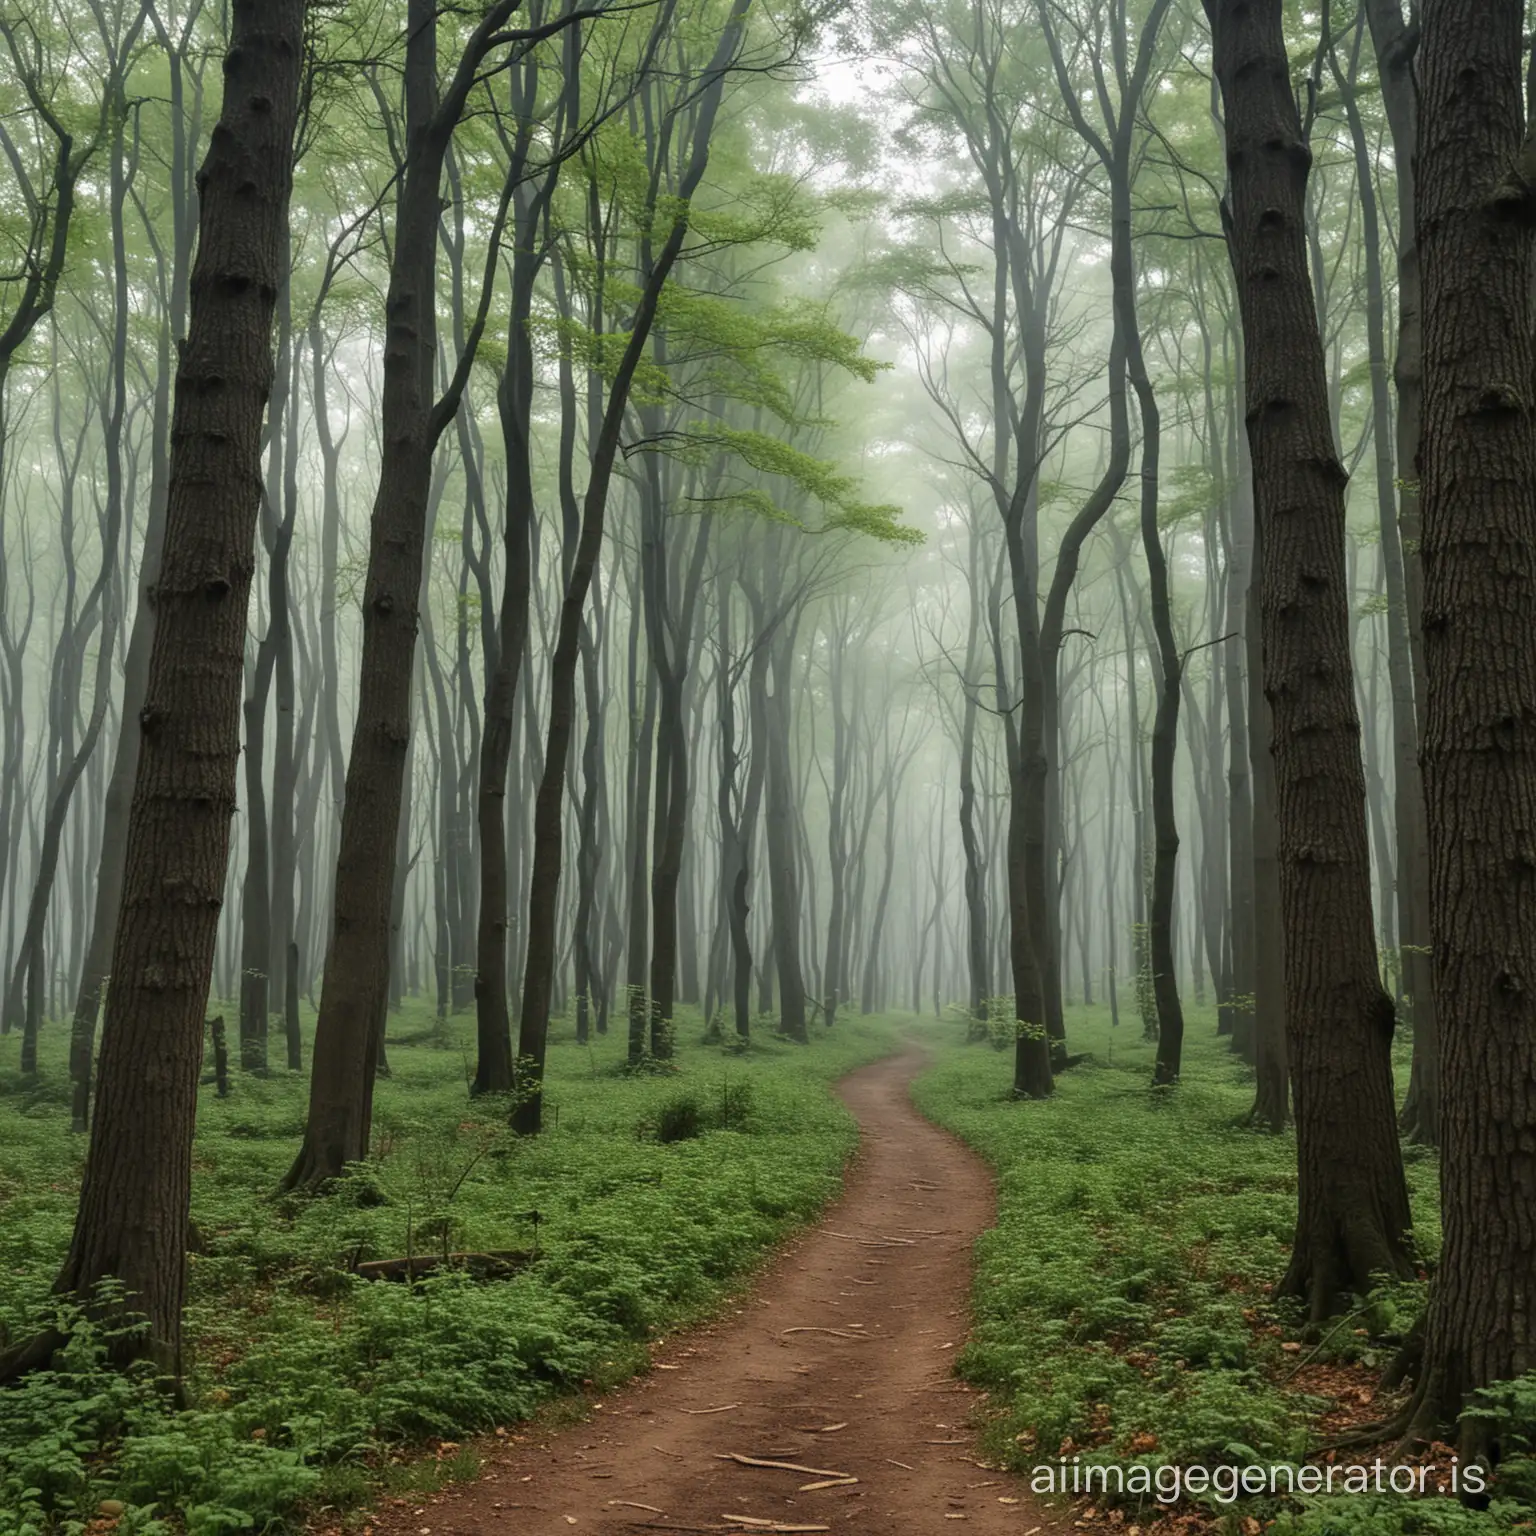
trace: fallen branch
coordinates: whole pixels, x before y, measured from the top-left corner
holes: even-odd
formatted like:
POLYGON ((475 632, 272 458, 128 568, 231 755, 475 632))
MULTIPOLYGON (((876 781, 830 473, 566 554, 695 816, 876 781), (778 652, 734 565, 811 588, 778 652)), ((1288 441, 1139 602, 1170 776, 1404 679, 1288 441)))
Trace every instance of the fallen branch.
POLYGON ((800 1486, 797 1491, 803 1492, 821 1490, 834 1487, 848 1486, 860 1482, 856 1476, 846 1476, 844 1477, 825 1479, 811 1482, 800 1486))
POLYGON ((838 1479, 846 1478, 852 1475, 842 1471, 814 1467, 785 1461, 753 1457, 740 1453, 716 1453, 716 1459, 728 1459, 747 1466, 792 1471, 813 1476, 838 1479))
POLYGON ((837 1337, 848 1339, 856 1339, 867 1338, 868 1335, 826 1327, 812 1326, 798 1326, 781 1330, 781 1336, 798 1333, 812 1332, 830 1334, 837 1337))
POLYGON ((698 1410, 680 1409, 684 1413, 696 1416, 714 1414, 738 1408, 742 1405, 735 1402, 715 1407, 698 1410))
POLYGON ((420 1255, 363 1262, 353 1265, 350 1272, 365 1280, 413 1280, 445 1269, 462 1269, 479 1279, 496 1279, 509 1277, 532 1261, 534 1256, 529 1252, 518 1250, 452 1253, 446 1256, 420 1255))
POLYGON ((732 1522, 739 1527, 781 1533, 804 1533, 829 1531, 830 1527, 823 1524, 788 1524, 766 1519, 725 1514, 721 1518, 732 1522))

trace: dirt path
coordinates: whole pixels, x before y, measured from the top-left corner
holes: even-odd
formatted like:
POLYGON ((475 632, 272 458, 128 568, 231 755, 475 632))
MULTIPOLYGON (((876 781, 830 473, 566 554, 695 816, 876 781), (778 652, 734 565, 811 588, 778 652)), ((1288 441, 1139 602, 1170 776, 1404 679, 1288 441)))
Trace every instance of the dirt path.
POLYGON ((840 1200, 775 1262, 733 1315, 666 1344, 650 1377, 604 1400, 589 1421, 494 1451, 481 1477, 424 1502, 380 1511, 374 1536, 568 1536, 572 1531, 633 1532, 640 1529, 751 1530, 735 1519, 879 1536, 965 1530, 984 1536, 1046 1536, 1071 1526, 1038 1510, 1019 1480, 979 1466, 967 1423, 974 1397, 950 1372, 965 1331, 972 1242, 993 1220, 992 1184, 985 1166, 959 1143, 918 1116, 907 1090, 924 1060, 915 1048, 849 1075, 838 1090, 861 1125, 862 1144, 840 1200), (721 1458, 728 1452, 795 1463, 817 1473, 755 1467, 721 1458), (806 1490, 840 1472, 859 1481, 806 1490))

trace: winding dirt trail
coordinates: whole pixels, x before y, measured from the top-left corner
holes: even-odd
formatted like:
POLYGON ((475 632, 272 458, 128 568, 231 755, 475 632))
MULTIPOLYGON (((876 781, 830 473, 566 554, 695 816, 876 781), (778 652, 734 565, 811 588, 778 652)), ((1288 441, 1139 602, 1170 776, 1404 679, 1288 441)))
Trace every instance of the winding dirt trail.
POLYGON ((375 1536, 558 1536, 589 1531, 799 1529, 891 1536, 966 1531, 982 1536, 1046 1536, 1071 1528, 1071 1518, 1043 1513, 1019 1479, 979 1466, 967 1423, 974 1397, 951 1373, 966 1327, 972 1241, 993 1221, 992 1180, 984 1165, 957 1141, 919 1117, 907 1093, 925 1058, 915 1047, 850 1075, 837 1088, 861 1126, 861 1146, 838 1201, 770 1266, 733 1314, 666 1344, 651 1375, 605 1400, 586 1423, 498 1442, 480 1477, 431 1498, 383 1508, 372 1524, 375 1536), (743 1464, 731 1454, 797 1464, 799 1471, 743 1464))

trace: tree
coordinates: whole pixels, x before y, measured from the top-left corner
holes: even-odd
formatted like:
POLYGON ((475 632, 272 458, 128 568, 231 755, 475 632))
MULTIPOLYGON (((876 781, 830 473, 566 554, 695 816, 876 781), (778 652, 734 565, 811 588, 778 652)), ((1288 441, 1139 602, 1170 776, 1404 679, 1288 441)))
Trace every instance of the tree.
POLYGON ((1359 720, 1352 685, 1343 531, 1346 474, 1334 443, 1322 349, 1307 262, 1305 200, 1310 162, 1289 77, 1280 0, 1205 0, 1224 108, 1229 180, 1229 244, 1242 314, 1247 375, 1246 396, 1258 522, 1264 691, 1271 707, 1278 818, 1281 908, 1286 937, 1286 1017, 1298 1144, 1299 1227, 1281 1292, 1303 1298, 1314 1321, 1336 1310, 1342 1292, 1367 1292, 1379 1275, 1412 1275, 1407 1192, 1397 1140, 1390 1065, 1393 1007, 1378 978, 1373 928, 1359 720))
MULTIPOLYGON (((303 0, 234 0, 221 113, 200 172, 199 241, 190 283, 190 330, 178 363, 164 559, 155 594, 156 617, 126 853, 124 887, 103 1026, 101 1086, 71 1245, 56 1286, 87 1299, 105 1277, 121 1281, 123 1305, 148 1323, 125 1347, 146 1351, 169 1373, 179 1374, 192 1137, 204 1022, 235 807, 242 665, 260 487, 260 429, 273 378, 272 323, 283 271, 303 38, 303 0)), ((48 1333, 0 1356, 0 1378, 49 1359, 59 1339, 48 1333)))
MULTIPOLYGON (((1396 272, 1397 349, 1394 361, 1396 462, 1402 467, 1416 466, 1423 408, 1422 293, 1416 226, 1417 93, 1411 66, 1420 32, 1405 20, 1401 0, 1366 0, 1362 7, 1377 59, 1380 94, 1392 140, 1397 209, 1396 272)), ((1402 1124, 1412 1140, 1435 1145, 1439 1139, 1439 1047, 1428 943, 1428 854, 1422 790, 1415 765, 1407 767, 1407 795, 1400 787, 1397 798, 1399 857, 1398 908, 1402 971, 1410 998, 1413 1028, 1413 1060, 1409 1091, 1402 1109, 1402 1124)), ((1405 473, 1397 481, 1403 617, 1414 699, 1421 711, 1425 684, 1422 639, 1422 567, 1418 549, 1421 539, 1418 479, 1405 473)), ((1394 676, 1394 737, 1399 766, 1420 733, 1417 714, 1410 721, 1399 705, 1404 685, 1394 676), (1405 741, 1411 723, 1414 742, 1405 741)))
POLYGON ((579 668, 584 609, 602 547, 608 495, 634 378, 649 341, 664 286, 682 250, 689 228, 689 205, 708 167, 710 143, 726 75, 733 66, 745 32, 746 0, 734 0, 711 59, 688 94, 692 145, 681 177, 663 212, 658 164, 653 170, 647 197, 640 260, 642 282, 595 440, 591 443, 589 477, 582 505, 578 542, 566 577, 556 642, 550 665, 551 698, 544 767, 536 799, 533 862, 529 890, 527 945, 518 1054, 530 1064, 518 1083, 524 1096, 512 1120, 519 1132, 537 1132, 541 1123, 541 1086, 553 989, 566 763, 573 731, 576 675, 579 668))
POLYGON ((1426 1436, 1459 1418, 1462 1459, 1497 1454, 1498 1428, 1476 1410, 1475 1390, 1536 1368, 1536 1093, 1536 899, 1532 838, 1536 833, 1536 635, 1528 619, 1536 596, 1536 439, 1530 297, 1536 272, 1536 174, 1525 133, 1521 64, 1524 7, 1516 0, 1475 7, 1425 0, 1419 57, 1418 236, 1424 299, 1424 410, 1419 452, 1423 522, 1425 711, 1422 756, 1430 833, 1431 938, 1442 1054, 1443 1134, 1441 1181, 1444 1245, 1432 1292, 1421 1372, 1409 1425, 1426 1436))
POLYGON ((495 219, 478 314, 445 390, 437 394, 436 263, 441 182, 445 158, 487 55, 502 45, 534 46, 544 31, 504 32, 518 0, 496 0, 468 36, 445 89, 439 95, 436 9, 431 0, 411 0, 405 64, 406 150, 396 212, 386 312, 382 453, 364 593, 359 705, 346 782, 332 924, 316 1033, 309 1108, 303 1145, 283 1184, 288 1188, 318 1185, 367 1153, 373 1087, 386 1010, 394 869, 410 729, 410 697, 429 496, 435 447, 457 412, 487 315, 501 230, 513 188, 508 181, 495 219))

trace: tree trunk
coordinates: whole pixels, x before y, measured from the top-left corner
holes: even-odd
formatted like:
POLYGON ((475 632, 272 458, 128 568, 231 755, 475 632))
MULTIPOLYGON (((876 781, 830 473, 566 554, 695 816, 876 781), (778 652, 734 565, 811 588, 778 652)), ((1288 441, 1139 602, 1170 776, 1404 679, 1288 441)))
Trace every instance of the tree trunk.
POLYGON ((544 765, 535 804, 533 864, 529 886, 528 935, 518 1053, 528 1066, 518 1085, 524 1092, 512 1124, 521 1133, 537 1133, 542 1123, 542 1084, 554 977, 556 924, 563 844, 563 804, 567 757, 574 726, 575 687, 584 607, 601 552, 608 495, 633 379, 647 344, 664 286, 682 249, 688 230, 687 205, 707 169, 711 136, 726 73, 734 61, 743 33, 746 0, 735 0, 696 100, 691 156, 677 190, 677 198, 663 245, 643 262, 645 280, 610 387, 608 402, 593 449, 579 537, 565 587, 555 647, 550 662, 550 709, 544 765))
POLYGON ((448 393, 433 401, 436 348, 435 277, 442 169, 451 138, 485 55, 517 0, 496 0, 475 27, 441 104, 437 84, 436 12, 430 0, 410 0, 405 76, 407 153, 396 213, 386 312, 380 472, 362 600, 363 632, 357 715, 345 787, 332 928, 314 1044, 309 1108, 303 1144, 283 1187, 317 1186, 367 1154, 376 1066, 387 1003, 394 860, 410 734, 410 699, 433 457, 437 441, 454 416, 473 356, 472 343, 461 357, 448 393))
MULTIPOLYGON (((1492 0, 1480 7, 1425 0, 1419 60, 1419 239, 1424 285, 1424 419, 1419 461, 1422 485, 1426 708, 1422 758, 1430 837, 1432 947, 1443 1056, 1442 1255, 1430 1305, 1417 1421, 1425 1430, 1454 1423, 1474 1390, 1536 1369, 1536 948, 1536 629, 1536 425, 1533 421, 1531 295, 1536 269, 1536 182, 1523 123, 1521 70, 1523 7, 1519 0, 1492 0)), ((1462 1457, 1497 1455, 1498 1427, 1473 1412, 1459 1425, 1462 1457)))
POLYGON ((126 1350, 146 1350, 167 1370, 179 1372, 192 1138, 207 1003, 235 809, 243 655, 259 493, 261 424, 273 377, 272 319, 281 282, 303 38, 303 6, 296 0, 234 0, 222 112, 200 174, 200 242, 191 280, 191 328, 178 365, 167 525, 126 859, 123 898, 104 1016, 100 1090, 72 1241, 57 1289, 86 1296, 107 1275, 122 1280, 127 1308, 148 1318, 147 1334, 122 1341, 126 1350))
MULTIPOLYGON (((1422 296, 1416 222, 1417 91, 1411 67, 1419 36, 1418 24, 1408 27, 1399 0, 1365 0, 1364 9, 1376 55, 1381 96, 1391 134, 1398 215, 1396 232, 1398 337, 1393 376, 1396 392, 1396 462, 1400 469, 1417 464, 1423 407, 1422 296)), ((1428 931, 1428 831, 1422 820, 1399 855, 1399 923, 1402 974, 1413 1025, 1413 1064, 1401 1122, 1411 1141, 1439 1142, 1439 1052, 1428 931)), ((1423 610, 1419 480, 1403 472, 1397 482, 1402 577, 1413 694, 1421 711, 1424 697, 1423 610)), ((1418 814, 1423 817, 1421 781, 1418 814)))
MULTIPOLYGON (((792 632, 775 641, 770 652, 773 690, 764 707, 767 764, 764 826, 774 940, 773 951, 778 983, 780 1030, 791 1039, 804 1042, 807 1038, 806 995, 800 956, 800 901, 793 823, 794 786, 789 751, 792 632)), ((759 748, 754 735, 754 752, 759 748)))
POLYGON ((1310 154, 1302 138, 1285 50, 1281 0, 1204 0, 1212 23, 1216 71, 1225 105, 1231 208, 1230 246, 1244 323, 1248 414, 1262 552, 1261 614, 1265 694, 1271 704, 1280 843, 1281 908, 1286 937, 1287 1017, 1298 1142, 1299 1214, 1295 1248, 1280 1291, 1303 1298, 1314 1321, 1337 1309, 1342 1292, 1366 1293, 1379 1275, 1412 1275, 1407 1192, 1397 1140, 1390 1062, 1393 1010, 1377 973, 1359 727, 1350 668, 1348 596, 1344 571, 1345 482, 1333 441, 1324 359, 1307 267, 1305 209, 1310 154))

